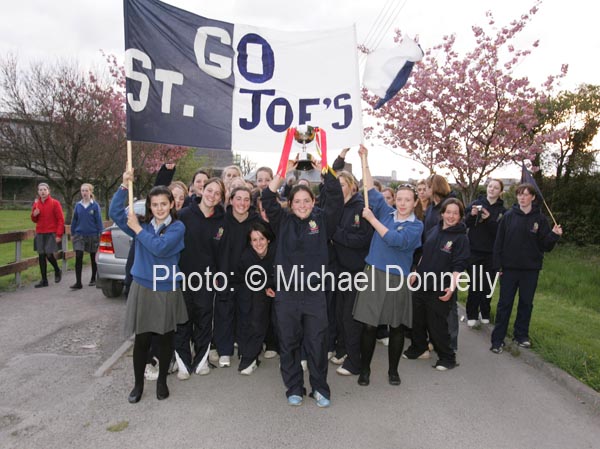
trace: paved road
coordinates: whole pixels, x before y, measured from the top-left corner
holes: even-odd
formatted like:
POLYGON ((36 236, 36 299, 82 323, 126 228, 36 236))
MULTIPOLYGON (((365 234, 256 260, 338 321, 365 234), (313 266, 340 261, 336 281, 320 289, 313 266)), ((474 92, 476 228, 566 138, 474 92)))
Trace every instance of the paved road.
POLYGON ((74 292, 67 291, 74 274, 68 273, 61 284, 39 290, 29 287, 0 296, 0 448, 216 448, 382 448, 511 448, 600 448, 600 414, 543 371, 506 352, 499 356, 489 353, 486 333, 461 326, 459 344, 459 368, 443 373, 431 369, 432 361, 400 361, 401 387, 387 385, 387 359, 384 346, 378 344, 369 388, 356 385, 356 378, 337 377, 331 364, 329 379, 333 395, 330 409, 318 409, 310 399, 298 409, 287 406, 276 360, 265 360, 253 377, 240 376, 234 368, 216 369, 204 377, 194 376, 185 382, 169 377, 171 398, 160 402, 155 398, 154 383, 149 381, 140 404, 128 405, 126 397, 132 385, 131 355, 126 353, 103 377, 93 375, 123 342, 120 331, 125 299, 105 299, 99 290, 88 288, 74 292), (125 428, 108 430, 118 424, 125 428))

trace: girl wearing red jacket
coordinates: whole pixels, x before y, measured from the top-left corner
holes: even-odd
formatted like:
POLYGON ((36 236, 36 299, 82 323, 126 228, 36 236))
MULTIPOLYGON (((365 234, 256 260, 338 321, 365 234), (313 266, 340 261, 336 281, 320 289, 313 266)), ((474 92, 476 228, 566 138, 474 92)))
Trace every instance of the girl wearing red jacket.
POLYGON ((32 207, 31 219, 36 225, 36 235, 34 241, 34 250, 38 252, 40 269, 42 280, 34 286, 35 288, 48 287, 47 272, 47 264, 46 259, 50 262, 54 269, 56 283, 60 282, 62 277, 62 273, 53 254, 58 251, 58 243, 60 243, 64 232, 64 217, 62 208, 60 202, 50 196, 50 190, 47 183, 40 183, 38 186, 38 195, 32 207))

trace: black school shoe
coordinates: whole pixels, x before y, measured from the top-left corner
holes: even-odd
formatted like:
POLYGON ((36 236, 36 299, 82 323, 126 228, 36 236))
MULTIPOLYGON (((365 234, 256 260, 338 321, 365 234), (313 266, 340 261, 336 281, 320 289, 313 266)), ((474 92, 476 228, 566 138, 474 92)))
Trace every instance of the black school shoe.
POLYGON ((39 283, 34 285, 34 288, 37 288, 48 287, 48 281, 46 280, 41 280, 39 283))
POLYGON ((357 383, 362 386, 368 386, 370 383, 370 371, 366 372, 361 372, 359 375, 357 383))
POLYGON ((157 382, 156 391, 157 399, 159 400, 163 400, 168 398, 169 396, 169 390, 167 384, 162 382, 157 382))
POLYGON ((62 276, 62 270, 59 269, 59 270, 55 272, 55 283, 57 283, 61 282, 62 276))
POLYGON ((393 386, 397 386, 401 384, 401 380, 399 375, 396 371, 396 373, 388 373, 388 378, 389 384, 393 386))
POLYGON ((132 404, 134 404, 140 401, 143 391, 143 386, 135 385, 128 397, 128 402, 132 404))

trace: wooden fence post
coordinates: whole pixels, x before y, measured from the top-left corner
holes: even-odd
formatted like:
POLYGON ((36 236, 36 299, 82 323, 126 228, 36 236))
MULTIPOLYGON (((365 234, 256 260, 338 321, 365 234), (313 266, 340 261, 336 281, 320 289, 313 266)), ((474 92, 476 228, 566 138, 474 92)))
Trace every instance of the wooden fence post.
MULTIPOLYGON (((15 253, 15 262, 17 262, 21 261, 22 253, 22 241, 18 240, 17 242, 16 240, 15 253)), ((18 289, 21 285, 21 273, 22 272, 18 271, 15 274, 15 284, 18 289)))

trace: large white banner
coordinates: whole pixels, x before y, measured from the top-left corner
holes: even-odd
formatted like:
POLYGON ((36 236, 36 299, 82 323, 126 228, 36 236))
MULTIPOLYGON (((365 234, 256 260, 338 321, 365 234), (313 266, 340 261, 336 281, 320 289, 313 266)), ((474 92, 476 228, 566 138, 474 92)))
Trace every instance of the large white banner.
POLYGON ((287 127, 306 124, 321 128, 327 132, 328 148, 338 149, 359 144, 362 140, 362 124, 355 30, 351 27, 326 31, 290 32, 223 22, 205 18, 155 0, 124 0, 125 14, 128 139, 200 147, 246 151, 281 151, 287 127))

